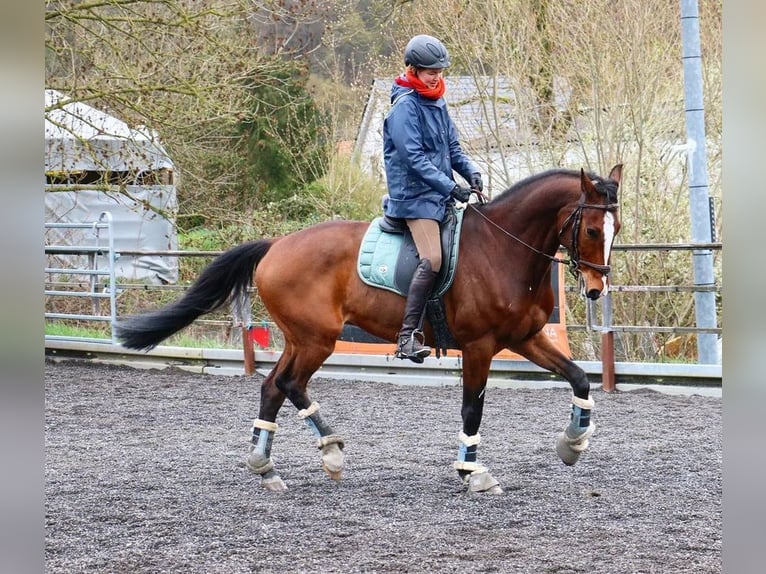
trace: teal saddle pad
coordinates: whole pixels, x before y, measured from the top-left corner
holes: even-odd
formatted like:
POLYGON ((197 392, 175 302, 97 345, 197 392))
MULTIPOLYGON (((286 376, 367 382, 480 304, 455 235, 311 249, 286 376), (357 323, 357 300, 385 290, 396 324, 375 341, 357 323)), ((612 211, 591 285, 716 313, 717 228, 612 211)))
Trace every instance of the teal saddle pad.
MULTIPOLYGON (((411 279, 420 260, 411 235, 408 229, 398 232, 385 231, 380 227, 384 217, 378 217, 371 222, 362 240, 358 256, 358 273, 363 282, 371 286, 388 290, 406 296, 411 279)), ((432 297, 440 297, 447 291, 453 282, 458 258, 458 248, 464 212, 463 208, 451 207, 441 225, 442 257, 443 262, 433 290, 432 297)))

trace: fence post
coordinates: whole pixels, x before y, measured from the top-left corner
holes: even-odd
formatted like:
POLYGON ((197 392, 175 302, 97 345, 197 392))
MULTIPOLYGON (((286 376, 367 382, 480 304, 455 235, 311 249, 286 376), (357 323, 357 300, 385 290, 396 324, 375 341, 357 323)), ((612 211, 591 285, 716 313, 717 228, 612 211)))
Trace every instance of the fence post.
MULTIPOLYGON (((116 330, 117 310, 116 304, 117 286, 115 265, 115 261, 118 255, 115 251, 115 242, 112 213, 106 211, 100 212, 98 223, 106 222, 108 234, 108 277, 110 308, 110 328, 111 344, 117 344, 116 330)), ((99 227, 94 225, 97 244, 99 244, 99 227)))
POLYGON ((607 293, 601 300, 602 309, 602 389, 606 392, 612 392, 616 390, 615 373, 614 334, 612 327, 612 306, 611 293, 607 293))
POLYGON ((252 375, 255 371, 255 366, 254 347, 251 335, 251 325, 242 325, 242 336, 244 356, 244 369, 245 375, 252 375))

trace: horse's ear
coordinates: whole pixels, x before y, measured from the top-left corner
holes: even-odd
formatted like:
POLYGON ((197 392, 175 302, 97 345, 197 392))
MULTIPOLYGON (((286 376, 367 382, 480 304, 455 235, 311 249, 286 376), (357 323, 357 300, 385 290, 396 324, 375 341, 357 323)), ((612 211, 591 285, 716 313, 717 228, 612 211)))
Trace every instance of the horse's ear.
POLYGON ((622 170, 623 164, 616 164, 612 169, 609 174, 609 178, 619 184, 621 179, 622 170))
POLYGON ((598 193, 592 181, 587 177, 583 168, 581 168, 581 190, 586 196, 598 193))

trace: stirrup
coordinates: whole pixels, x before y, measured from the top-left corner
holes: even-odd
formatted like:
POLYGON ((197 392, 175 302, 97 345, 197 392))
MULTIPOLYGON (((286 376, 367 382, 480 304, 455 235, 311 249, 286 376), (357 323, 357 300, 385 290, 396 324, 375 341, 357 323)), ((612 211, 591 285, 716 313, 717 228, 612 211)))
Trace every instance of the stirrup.
POLYGON ((431 354, 431 348, 417 340, 415 335, 419 335, 422 340, 423 332, 419 330, 415 330, 408 336, 400 337, 398 347, 395 354, 395 358, 408 359, 416 363, 423 363, 425 358, 431 354))

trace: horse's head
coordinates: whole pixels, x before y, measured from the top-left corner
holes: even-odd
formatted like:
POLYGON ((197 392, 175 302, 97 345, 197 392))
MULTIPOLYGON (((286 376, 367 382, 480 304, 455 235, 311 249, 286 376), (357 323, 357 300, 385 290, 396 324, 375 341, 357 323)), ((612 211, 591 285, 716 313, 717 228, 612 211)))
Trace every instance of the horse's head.
POLYGON ((589 298, 594 300, 607 293, 611 251, 614 240, 620 229, 618 202, 618 189, 623 165, 619 164, 611 169, 608 179, 588 176, 582 169, 580 175, 581 195, 572 212, 567 216, 561 228, 560 238, 563 245, 568 249, 572 264, 572 271, 581 278, 581 290, 589 298))

